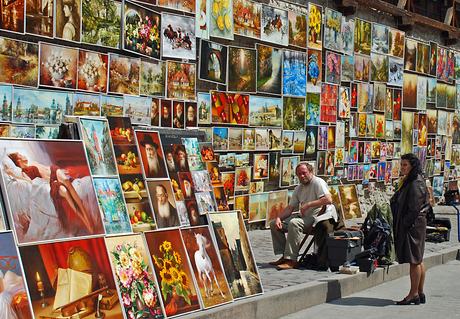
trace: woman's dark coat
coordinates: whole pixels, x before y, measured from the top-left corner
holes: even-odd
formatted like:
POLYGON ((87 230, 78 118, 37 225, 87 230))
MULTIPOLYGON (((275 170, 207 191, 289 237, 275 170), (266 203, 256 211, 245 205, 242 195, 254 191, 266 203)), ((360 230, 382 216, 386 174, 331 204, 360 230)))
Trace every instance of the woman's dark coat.
POLYGON ((403 188, 398 199, 398 211, 395 219, 394 228, 396 256, 399 263, 409 263, 420 264, 423 260, 423 255, 425 246, 426 224, 426 213, 430 205, 429 196, 425 180, 420 174, 416 179, 403 188))

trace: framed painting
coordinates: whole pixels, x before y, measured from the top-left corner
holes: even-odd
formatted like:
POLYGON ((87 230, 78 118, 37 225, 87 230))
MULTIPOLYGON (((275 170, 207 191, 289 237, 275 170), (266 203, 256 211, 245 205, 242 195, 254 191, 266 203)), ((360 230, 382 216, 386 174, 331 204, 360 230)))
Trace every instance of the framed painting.
POLYGON ((195 33, 197 38, 209 40, 210 36, 210 32, 211 16, 210 12, 212 9, 210 3, 206 0, 195 0, 195 13, 196 11, 195 18, 195 33))
POLYGON ((13 86, 7 85, 0 85, 0 97, 3 96, 2 102, 2 108, 0 112, 1 117, 0 117, 2 121, 8 121, 8 122, 12 120, 12 115, 13 93, 13 86))
POLYGON ((336 139, 336 134, 335 136, 336 131, 336 127, 334 126, 328 126, 328 142, 327 149, 335 149, 336 147, 335 143, 336 139))
POLYGON ((248 194, 246 195, 235 196, 235 210, 240 211, 244 220, 247 220, 249 217, 249 199, 250 195, 248 194))
POLYGON ((287 190, 277 190, 279 191, 270 192, 268 193, 267 204, 267 216, 265 226, 267 228, 269 228, 270 222, 278 217, 284 209, 288 205, 287 190))
POLYGON ((308 58, 308 62, 307 83, 307 93, 318 93, 321 91, 322 67, 321 68, 322 54, 320 50, 307 49, 308 58))
POLYGON ((242 191, 249 190, 251 178, 251 175, 252 167, 237 167, 235 171, 235 191, 242 191))
POLYGON ((382 82, 387 83, 389 80, 389 57, 386 55, 375 53, 371 53, 371 67, 370 65, 371 71, 371 81, 376 82, 382 82))
POLYGON ((358 83, 358 111, 360 112, 371 113, 373 109, 373 95, 374 91, 373 88, 373 84, 365 83, 358 83))
POLYGON ((111 138, 114 145, 135 145, 133 130, 131 123, 129 118, 125 117, 115 117, 107 117, 110 129, 111 138))
POLYGON ((309 19, 308 28, 308 40, 307 44, 308 48, 316 49, 317 50, 322 50, 322 13, 323 7, 321 6, 310 3, 308 3, 308 15, 309 19))
POLYGON ((304 97, 306 96, 306 54, 301 52, 288 50, 284 50, 283 65, 283 95, 301 96, 304 97))
POLYGON ((124 297, 123 302, 124 310, 127 317, 131 315, 149 318, 160 318, 164 316, 164 312, 158 291, 158 285, 156 279, 152 272, 152 265, 149 256, 149 252, 147 247, 141 234, 106 237, 105 239, 117 284, 120 294, 124 297), (127 274, 132 274, 133 279, 126 281, 127 274))
POLYGON ((152 98, 147 97, 143 97, 128 95, 124 95, 123 115, 130 118, 133 124, 142 125, 151 125, 151 110, 152 98))
POLYGON ((414 74, 412 74, 404 73, 403 80, 403 88, 404 96, 403 105, 402 103, 403 108, 407 108, 416 109, 417 105, 417 82, 418 76, 414 74))
POLYGON ((417 52, 416 67, 416 71, 420 73, 428 74, 429 72, 430 47, 430 46, 431 45, 419 42, 417 44, 417 52))
POLYGON ((109 88, 108 93, 112 93, 134 95, 139 95, 140 64, 140 58, 133 58, 125 57, 110 53, 109 58, 109 88))
POLYGON ((340 43, 342 42, 341 38, 342 34, 341 35, 342 23, 342 13, 332 10, 326 7, 324 14, 326 23, 324 25, 324 48, 336 51, 341 51, 340 43))
MULTIPOLYGON (((336 141, 335 146, 338 147, 344 147, 345 145, 345 127, 346 123, 341 121, 338 121, 336 124, 336 132, 335 130, 336 141)), ((307 132, 308 134, 308 129, 307 132)))
POLYGON ((265 97, 253 95, 249 95, 249 125, 259 127, 281 127, 282 123, 282 98, 277 98, 265 97))
POLYGON ((307 93, 307 107, 306 122, 307 126, 314 125, 319 125, 320 123, 320 105, 321 95, 316 93, 307 93))
POLYGON ((210 28, 210 36, 229 40, 233 40, 234 38, 233 4, 233 0, 229 0, 223 3, 218 0, 210 0, 210 4, 212 9, 212 12, 210 28))
POLYGON ((326 74, 325 81, 334 84, 340 85, 341 77, 341 55, 334 52, 327 51, 326 54, 326 74))
POLYGON ((353 56, 354 52, 354 36, 355 24, 354 19, 347 19, 346 17, 342 16, 341 28, 340 47, 340 51, 349 56, 353 56))
POLYGON ((266 220, 267 210, 267 206, 268 194, 266 193, 260 193, 258 194, 251 194, 249 200, 249 215, 248 222, 251 223, 255 222, 264 221, 266 220))
POLYGON ((217 127, 213 127, 213 147, 214 151, 227 151, 228 149, 228 128, 217 127))
POLYGON ((84 43, 118 49, 120 48, 121 27, 122 23, 121 15, 122 9, 122 2, 111 0, 82 0, 82 21, 81 42, 84 43), (104 11, 100 9, 104 7, 104 11))
POLYGON ((437 79, 442 81, 447 82, 447 49, 443 47, 439 46, 438 45, 437 56, 437 69, 436 73, 437 75, 437 79))
POLYGON ((269 135, 269 149, 270 151, 274 151, 281 150, 281 143, 282 129, 278 129, 274 128, 275 129, 269 129, 268 133, 269 135))
POLYGON ((218 251, 213 240, 209 226, 196 226, 198 227, 185 228, 181 229, 182 238, 188 258, 193 270, 194 276, 196 280, 198 291, 201 297, 202 307, 206 309, 227 303, 232 302, 233 298, 229 287, 218 251), (202 269, 211 269, 208 271, 202 269))
POLYGON ((368 56, 369 56, 371 51, 372 33, 372 23, 359 19, 355 19, 354 40, 354 52, 368 56))
POLYGON ((405 33, 405 32, 400 30, 389 28, 389 54, 394 57, 403 58, 404 56, 405 33))
MULTIPOLYGON (((166 170, 165 161, 165 157, 163 151, 161 140, 159 133, 155 131, 136 130, 135 134, 138 146, 139 153, 141 156, 142 166, 144 175, 146 179, 155 178, 168 178, 168 173, 166 170)), ((128 158, 130 157, 129 153, 125 160, 132 161, 136 160, 137 164, 139 164, 139 159, 134 158, 128 158)), ((121 156, 122 161, 123 160, 124 156, 121 156)))
POLYGON ((161 97, 165 96, 165 86, 166 70, 166 66, 165 62, 161 61, 149 60, 150 61, 141 60, 140 90, 140 94, 143 95, 156 96, 161 97))
POLYGON ((206 192, 211 192, 212 190, 212 183, 208 173, 206 169, 201 171, 193 171, 192 170, 191 175, 193 182, 195 192, 201 193, 206 192))
POLYGON ((371 60, 369 56, 355 54, 354 59, 354 79, 355 81, 364 82, 369 82, 371 69, 370 68, 371 63, 370 62, 371 60))
MULTIPOLYGON (((422 76, 418 76, 417 79, 417 92, 416 94, 417 96, 416 101, 417 99, 416 108, 419 110, 426 110, 427 84, 427 77, 422 76)), ((454 89, 453 96, 453 100, 455 100, 455 91, 454 89)))
POLYGON ((294 132, 294 136, 293 153, 296 154, 304 154, 306 146, 306 132, 304 131, 296 131, 294 132))
POLYGON ((402 104, 402 90, 400 89, 393 89, 393 120, 401 120, 402 104))
POLYGON ((108 123, 106 119, 91 119, 81 117, 83 118, 79 118, 79 127, 81 139, 83 140, 92 176, 113 176, 117 175, 117 170, 114 158, 112 145, 108 123))
POLYGON ((386 87, 385 96, 385 118, 388 120, 392 120, 393 118, 393 89, 386 87))
POLYGON ((196 80, 196 65, 189 63, 184 63, 168 61, 167 64, 167 83, 166 97, 172 99, 195 100, 196 98, 195 88, 196 80))
POLYGON ((413 40, 406 38, 405 42, 404 63, 404 69, 410 71, 416 71, 416 66, 417 42, 413 40))
POLYGON ((258 44, 256 48, 257 48, 257 92, 281 95, 282 69, 282 60, 283 54, 281 49, 266 46, 258 44))
POLYGON ((182 142, 185 147, 187 157, 190 171, 199 171, 204 169, 204 166, 202 160, 201 160, 199 144, 197 139, 195 138, 182 138, 182 142))
POLYGON ((375 23, 373 23, 372 26, 372 42, 371 51, 377 53, 384 54, 388 54, 389 52, 389 27, 375 23))
POLYGON ((250 1, 238 0, 233 0, 233 5, 234 34, 259 39, 261 38, 261 25, 260 23, 262 6, 261 3, 250 1))
POLYGON ((389 70, 388 81, 388 85, 391 85, 401 87, 403 86, 403 60, 398 58, 395 58, 390 56, 389 59, 389 70))
MULTIPOLYGON (((34 3, 29 2, 28 4, 26 1, 25 16, 25 32, 31 34, 45 37, 49 38, 53 38, 54 34, 54 10, 55 2, 44 2, 39 5, 34 5, 34 3)), ((19 10, 20 14, 24 12, 24 2, 19 0, 19 9, 22 6, 22 10, 20 9, 19 10)), ((8 7, 10 7, 10 11, 14 6, 16 11, 18 10, 13 1, 8 7)), ((24 24, 24 16, 22 16, 22 28, 21 33, 23 32, 24 24)), ((15 15, 11 12, 13 19, 18 19, 17 15, 17 11, 15 15)), ((20 23, 15 25, 18 27, 16 29, 21 27, 20 23)))
POLYGON ((350 82, 354 81, 354 58, 355 57, 351 56, 342 55, 341 58, 341 81, 346 82, 350 82))
MULTIPOLYGON (((451 110, 456 108, 456 86, 452 85, 447 85, 446 94, 446 108, 451 110)), ((418 99, 417 102, 420 102, 418 99)), ((426 110, 426 106, 425 104, 425 108, 426 110)))
POLYGON ((338 86, 325 83, 322 83, 321 94, 321 111, 320 120, 321 122, 336 123, 337 119, 337 110, 338 90, 338 86))
POLYGON ((147 180, 147 186, 151 199, 155 217, 155 220, 157 228, 163 228, 180 226, 180 222, 178 214, 176 207, 176 203, 174 197, 174 193, 172 189, 170 179, 159 179, 157 180, 147 180))
POLYGON ((408 112, 404 112, 403 110, 402 115, 402 135, 401 140, 402 146, 401 151, 402 149, 402 154, 412 153, 413 149, 413 123, 414 113, 408 112))
POLYGON ((108 55, 79 49, 78 60, 78 75, 77 88, 80 90, 98 92, 103 93, 107 93, 108 81, 108 55))
MULTIPOLYGON (((83 311, 77 311, 75 301, 81 298, 85 300, 91 300, 97 296, 102 296, 100 306, 109 304, 114 299, 118 299, 117 285, 114 280, 110 259, 107 252, 107 248, 103 237, 58 242, 21 247, 20 252, 24 267, 24 272, 27 280, 35 318, 46 317, 54 318, 49 314, 56 312, 59 316, 70 311, 74 311, 78 314, 84 312, 95 317, 97 311, 95 305, 83 311), (23 262, 27 260, 32 260, 35 262, 23 262)), ((121 302, 116 302, 109 312, 118 318, 124 317, 121 302)), ((110 310, 104 310, 103 314, 110 310)), ((122 272, 128 270, 123 268, 122 272)))
POLYGON ((288 11, 280 8, 263 5, 262 8, 260 23, 263 28, 261 28, 261 40, 286 46, 289 45, 289 36, 284 36, 289 33, 288 26, 289 26, 288 11))
POLYGON ((26 140, 2 139, 0 146, 5 150, 2 156, 3 167, 2 182, 5 190, 4 194, 8 200, 7 210, 10 215, 12 224, 18 244, 24 244, 38 241, 92 235, 103 234, 104 231, 91 176, 82 141, 26 140), (71 191, 67 198, 53 192, 52 179, 61 182, 71 191), (32 175, 28 176, 32 183, 25 178, 18 180, 13 176, 22 176, 21 167, 38 167, 38 175, 32 175), (50 169, 52 173, 48 181, 40 176, 46 176, 39 173, 42 168, 46 171, 50 169), (66 176, 61 175, 63 170, 75 174, 72 181, 66 176), (26 191, 30 194, 26 199, 13 195, 26 191), (76 203, 75 207, 68 205, 67 200, 76 203), (42 183, 43 187, 37 188, 35 183, 42 183))
POLYGON ((208 219, 212 227, 217 242, 223 240, 228 243, 228 247, 235 245, 242 248, 236 253, 238 259, 243 259, 245 267, 237 267, 228 257, 231 253, 229 248, 219 250, 229 286, 234 299, 238 299, 244 297, 251 296, 263 293, 263 289, 260 282, 260 278, 246 230, 244 224, 242 214, 238 211, 231 211, 227 212, 212 213, 208 215, 208 219), (236 278, 247 278, 242 282, 242 286, 236 284, 236 278))
MULTIPOLYGON (((0 24, 0 29, 3 30, 22 34, 24 33, 25 19, 26 14, 25 9, 25 1, 21 0, 15 1, 8 1, 3 3, 1 7, 0 24)), ((51 33, 53 28, 51 24, 51 33)), ((51 5, 51 11, 52 9, 52 3, 51 5)), ((50 14, 52 17, 52 12, 50 14)))
POLYGON ((93 95, 87 94, 75 93, 74 98, 73 115, 78 116, 100 116, 100 95, 92 94, 93 95))
POLYGON ((229 204, 230 204, 234 203, 235 185, 235 172, 222 172, 221 175, 223 186, 223 188, 229 204))
POLYGON ((77 73, 78 49, 58 46, 51 44, 41 43, 40 44, 40 86, 56 87, 68 89, 77 89, 77 73))
POLYGON ((150 1, 144 0, 145 2, 162 7, 168 8, 189 13, 195 13, 196 8, 195 4, 196 0, 188 0, 180 2, 173 2, 165 0, 148 0, 150 1))
POLYGON ((249 95, 215 91, 211 91, 212 107, 212 123, 227 123, 234 124, 247 125, 249 120, 249 95))
POLYGON ((375 138, 375 118, 377 114, 367 114, 366 119, 366 123, 365 136, 369 138, 375 138))
POLYGON ((210 124, 211 122, 211 95, 208 93, 199 93, 197 94, 198 116, 198 124, 210 124))
POLYGON ((123 115, 123 106, 124 102, 123 97, 111 96, 105 95, 101 95, 101 116, 111 116, 122 117, 123 115))
POLYGON ((270 152, 269 155, 269 182, 276 181, 274 182, 279 182, 280 166, 280 153, 276 152, 270 152))
POLYGON ((56 38, 73 42, 80 42, 81 38, 81 27, 82 21, 81 17, 82 9, 82 0, 73 1, 70 4, 63 0, 57 0, 54 7, 55 11, 54 36, 56 38))
POLYGON ((374 83, 374 111, 379 112, 385 112, 385 108, 386 88, 386 84, 382 83, 374 83))
MULTIPOLYGON (((228 74, 227 89, 228 91, 247 92, 256 92, 257 79, 256 68, 256 50, 252 49, 232 47, 228 47, 228 74)), ((203 54, 201 58, 203 60, 203 54)))
POLYGON ((255 131, 255 150, 269 150, 269 142, 268 129, 260 128, 262 129, 256 128, 255 131))
POLYGON ((162 14, 161 31, 161 35, 162 57, 171 57, 192 60, 196 60, 196 47, 195 24, 195 18, 182 15, 175 15, 163 12, 162 14))
POLYGON ((315 127, 307 126, 306 131, 306 139, 305 154, 305 158, 308 159, 315 159, 316 157, 317 145, 318 135, 318 131, 317 127, 315 127))
POLYGON ((437 94, 436 99, 436 108, 446 108, 447 106, 447 84, 437 82, 439 83, 437 83, 436 94, 437 94))
POLYGON ((305 98, 289 97, 283 95, 283 130, 305 130, 305 118, 306 102, 305 98))
POLYGON ((361 218, 361 212, 358 197, 356 190, 356 185, 338 185, 340 200, 341 198, 342 207, 345 219, 361 218))
POLYGON ((436 77, 437 77, 437 60, 438 44, 435 42, 430 42, 430 56, 429 71, 429 75, 436 77))
POLYGON ((243 146, 242 142, 243 138, 243 130, 240 128, 228 128, 228 145, 229 150, 236 151, 242 151, 243 146))
POLYGON ((35 126, 33 125, 20 125, 12 124, 8 127, 10 128, 9 137, 16 138, 22 138, 31 139, 35 138, 35 126))
POLYGON ((226 84, 227 76, 227 59, 228 47, 223 45, 205 40, 202 39, 200 43, 200 53, 199 78, 203 80, 217 83, 222 84, 226 84))
POLYGON ((293 151, 294 131, 291 131, 283 130, 283 142, 281 154, 292 154, 293 152, 293 151))
POLYGON ((307 44, 307 19, 306 15, 294 12, 295 11, 288 11, 289 27, 289 45, 291 45, 305 49, 307 44))
POLYGON ((385 139, 385 118, 384 114, 375 114, 375 138, 385 139))
POLYGON ((269 171, 268 167, 269 155, 268 153, 264 154, 254 154, 254 179, 264 179, 268 178, 269 171))
POLYGON ((59 129, 59 125, 53 125, 49 124, 51 125, 35 125, 35 138, 38 139, 58 139, 59 129))
POLYGON ((364 137, 366 136, 367 126, 367 114, 365 113, 359 113, 359 119, 358 132, 358 136, 360 137, 364 137))

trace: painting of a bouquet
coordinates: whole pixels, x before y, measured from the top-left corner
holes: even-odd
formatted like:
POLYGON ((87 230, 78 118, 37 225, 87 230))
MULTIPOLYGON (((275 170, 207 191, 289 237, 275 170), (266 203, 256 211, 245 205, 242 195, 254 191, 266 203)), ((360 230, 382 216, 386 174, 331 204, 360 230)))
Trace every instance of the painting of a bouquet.
POLYGON ((126 236, 105 238, 109 247, 113 247, 110 252, 112 261, 116 276, 117 282, 119 286, 123 304, 128 318, 163 318, 163 316, 154 280, 147 259, 141 235, 135 235, 131 236, 126 236))

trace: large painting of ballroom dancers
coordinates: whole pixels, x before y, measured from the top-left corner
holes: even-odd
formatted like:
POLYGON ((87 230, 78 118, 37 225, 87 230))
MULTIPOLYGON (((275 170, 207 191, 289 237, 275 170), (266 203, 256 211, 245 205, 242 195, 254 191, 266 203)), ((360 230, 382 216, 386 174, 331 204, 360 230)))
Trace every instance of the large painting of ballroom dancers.
POLYGON ((104 234, 104 229, 82 141, 73 141, 2 139, 0 143, 1 176, 2 186, 10 217, 11 226, 16 236, 18 244, 25 244, 40 241, 100 234, 104 234))

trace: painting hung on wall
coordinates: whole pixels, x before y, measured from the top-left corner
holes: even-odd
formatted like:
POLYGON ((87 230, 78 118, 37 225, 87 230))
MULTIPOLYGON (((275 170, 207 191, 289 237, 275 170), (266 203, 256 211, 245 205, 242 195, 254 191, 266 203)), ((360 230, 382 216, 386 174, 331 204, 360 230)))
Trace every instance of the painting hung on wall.
POLYGON ((405 108, 410 108, 415 109, 417 106, 417 80, 418 76, 413 74, 404 73, 403 82, 403 86, 404 98, 402 106, 405 108))
POLYGON ((55 38, 61 39, 74 42, 80 42, 81 38, 81 12, 82 6, 80 0, 70 2, 70 3, 65 0, 57 0, 55 3, 55 38))
POLYGON ((140 85, 140 95, 165 96, 165 76, 166 72, 165 70, 166 66, 165 62, 152 60, 148 61, 141 60, 141 64, 140 77, 141 78, 140 85))
POLYGON ((234 32, 236 34, 249 37, 260 39, 261 35, 261 26, 260 22, 261 16, 261 4, 256 2, 251 1, 239 0, 234 0, 233 3, 234 32))
POLYGON ((390 57, 389 60, 389 67, 388 84, 400 87, 404 86, 403 85, 403 61, 402 59, 390 57))
POLYGON ((192 60, 196 60, 196 47, 195 24, 195 18, 164 13, 162 14, 161 29, 161 35, 162 57, 171 57, 192 60))
POLYGON ((275 128, 273 129, 269 129, 269 133, 268 131, 269 137, 269 150, 274 151, 281 150, 281 143, 282 129, 279 129, 275 128))
POLYGON ((350 82, 354 80, 354 57, 352 56, 348 56, 342 55, 341 60, 341 81, 350 82))
POLYGON ((370 67, 371 71, 371 81, 376 82, 388 82, 389 78, 388 76, 389 72, 389 57, 386 55, 374 53, 372 53, 371 56, 371 63, 370 67))
POLYGON ((9 136, 13 138, 25 138, 30 139, 35 138, 35 126, 33 125, 15 125, 11 124, 10 129, 9 136))
POLYGON ((376 53, 387 54, 389 53, 389 27, 375 23, 373 23, 372 26, 372 44, 371 51, 376 53))
POLYGON ((328 51, 326 54, 326 74, 325 81, 330 83, 339 85, 341 80, 341 55, 333 52, 328 51))
POLYGON ((249 126, 276 127, 281 127, 282 123, 282 98, 273 98, 251 95, 249 97, 249 126))
POLYGON ((212 107, 212 123, 223 123, 242 124, 247 125, 249 120, 248 112, 249 110, 249 96, 240 94, 229 93, 223 92, 211 91, 212 107))
POLYGON ((308 39, 307 46, 310 48, 320 50, 322 49, 322 6, 317 5, 310 3, 308 5, 308 16, 309 20, 308 27, 308 39))
POLYGON ((357 53, 369 56, 371 49, 371 43, 372 37, 371 39, 372 30, 371 23, 360 19, 355 19, 354 42, 354 52, 357 53))
MULTIPOLYGON (((26 13, 25 32, 27 33, 41 36, 51 38, 54 36, 54 18, 53 20, 54 12, 54 8, 55 2, 45 2, 44 0, 43 4, 38 5, 34 5, 32 2, 26 3, 26 13)), ((12 16, 14 21, 16 15, 20 12, 23 14, 24 6, 24 1, 19 1, 16 5, 12 1, 7 7, 11 9, 14 8, 17 14, 10 13, 6 13, 5 17, 6 16, 12 16), (18 7, 20 8, 22 7, 19 11, 17 11, 18 7)), ((13 23, 16 28, 21 28, 21 24, 13 23)), ((22 33, 24 26, 24 21, 22 21, 22 30, 18 32, 22 33)), ((13 31, 18 31, 16 30, 10 30, 13 31)), ((7 21, 7 25, 9 24, 7 21)))
POLYGON ((256 50, 243 48, 232 47, 228 47, 228 79, 227 90, 241 92, 256 92, 257 79, 256 70, 256 50))
POLYGON ((356 81, 365 82, 369 82, 371 69, 370 66, 370 58, 369 56, 361 55, 356 54, 354 57, 354 80, 356 81))
POLYGON ((296 51, 284 50, 283 67, 283 94, 286 95, 301 96, 306 97, 306 54, 296 51))
POLYGON ((77 73, 78 49, 64 47, 42 43, 40 45, 40 86, 47 86, 71 89, 77 89, 77 73))
MULTIPOLYGON (((172 9, 181 11, 189 13, 195 13, 195 0, 187 0, 178 2, 163 0, 156 0, 156 5, 159 6, 172 9)), ((147 3, 155 5, 155 0, 148 0, 150 1, 144 0, 147 3)))
POLYGON ((308 49, 308 62, 307 85, 307 92, 315 93, 319 93, 321 90, 321 66, 322 56, 321 51, 316 50, 308 49))
POLYGON ((169 179, 159 179, 155 180, 146 180, 148 191, 149 191, 155 217, 155 221, 157 229, 163 228, 180 226, 180 222, 173 190, 169 179))
POLYGON ((211 122, 211 98, 209 93, 198 93, 198 100, 197 104, 198 110, 198 124, 210 124, 211 122))
POLYGON ((447 104, 447 84, 439 83, 438 81, 436 91, 437 96, 436 99, 436 108, 446 108, 447 104))
POLYGON ((261 12, 261 40, 286 46, 289 44, 289 38, 288 34, 289 30, 288 10, 284 10, 282 9, 264 5, 261 12))
POLYGON ((136 58, 132 58, 120 56, 115 54, 110 54, 109 59, 109 93, 127 94, 134 95, 139 95, 140 62, 140 59, 136 58))
POLYGON ((443 47, 439 46, 438 45, 437 56, 437 69, 436 73, 437 75, 437 79, 440 80, 447 82, 447 49, 443 47))
POLYGON ((78 59, 78 89, 81 90, 105 93, 107 92, 108 82, 107 73, 108 63, 108 55, 99 53, 82 50, 80 48, 78 59))
POLYGON ((361 216, 361 212, 355 185, 339 185, 339 194, 345 219, 360 218, 361 216))
POLYGON ((307 125, 319 125, 320 121, 320 94, 311 93, 307 93, 307 97, 306 101, 307 105, 307 112, 306 117, 307 121, 307 125))
POLYGON ((79 116, 84 115, 100 116, 100 95, 85 94, 76 93, 74 96, 74 100, 73 115, 79 116))
POLYGON ((338 90, 338 86, 324 83, 323 82, 321 92, 321 122, 335 123, 337 119, 337 110, 338 90))
POLYGON ((227 54, 228 48, 220 44, 204 40, 201 40, 200 49, 200 68, 199 77, 200 79, 221 84, 225 84, 227 77, 227 54))
POLYGON ((282 58, 282 50, 275 48, 262 45, 257 45, 257 91, 262 93, 281 94, 282 58))
POLYGON ((404 69, 407 70, 412 71, 416 71, 416 68, 417 42, 406 38, 405 42, 404 61, 404 69))
POLYGON ((389 54, 395 57, 402 58, 404 57, 405 32, 396 29, 390 28, 389 29, 389 54))
POLYGON ((141 54, 152 58, 159 59, 160 57, 162 39, 160 33, 161 17, 159 13, 133 3, 126 1, 124 4, 124 24, 123 45, 123 49, 129 51, 141 54))
POLYGON ((82 0, 82 29, 81 42, 113 48, 120 49, 120 36, 122 3, 117 1, 109 0, 82 0), (100 9, 104 7, 104 11, 100 9))
POLYGON ((176 99, 191 100, 195 100, 196 96, 195 94, 196 74, 196 65, 189 63, 184 63, 168 61, 167 64, 167 98, 176 99))
POLYGON ((374 111, 380 112, 384 112, 385 110, 386 87, 386 85, 382 83, 374 83, 374 111))
MULTIPOLYGON (((59 130, 59 125, 36 125, 35 128, 35 138, 40 139, 56 139, 58 138, 59 130)), ((8 136, 3 136, 6 137, 8 136)))
POLYGON ((196 37, 202 39, 209 40, 210 35, 210 31, 211 17, 210 11, 212 8, 209 1, 205 0, 195 0, 195 7, 196 17, 195 21, 196 37))
POLYGON ((342 14, 329 8, 325 8, 324 17, 325 15, 324 34, 324 48, 329 49, 336 51, 341 51, 340 45, 342 42, 341 38, 342 20, 342 14))
POLYGON ((340 51, 349 56, 353 56, 354 50, 354 37, 355 23, 353 19, 347 19, 347 18, 343 16, 342 19, 341 33, 340 42, 340 51))
POLYGON ((283 130, 304 130, 305 126, 305 98, 301 98, 289 97, 283 96, 283 130))
POLYGON ((426 44, 418 42, 417 45, 417 52, 416 67, 416 71, 420 73, 423 73, 428 74, 429 72, 430 49, 430 48, 429 44, 426 44))
MULTIPOLYGON (((427 91, 426 93, 427 87, 427 77, 419 76, 417 78, 417 104, 416 108, 419 110, 426 110, 426 101, 427 91)), ((453 92, 454 96, 454 101, 455 99, 455 92, 453 92)))
POLYGON ((2 161, 4 166, 3 177, 3 182, 9 202, 8 208, 12 217, 12 227, 15 231, 18 243, 29 243, 42 240, 100 234, 104 233, 102 222, 82 142, 72 141, 61 142, 50 140, 11 140, 3 139, 0 146, 3 150, 2 161), (38 167, 38 173, 32 177, 32 183, 26 180, 18 180, 13 176, 22 176, 21 168, 38 167), (54 191, 52 180, 56 180, 64 184, 67 188, 72 190, 66 198, 54 191), (14 195, 27 190, 30 195, 25 199, 14 195), (72 181, 62 171, 66 170, 67 174, 77 174, 72 181), (51 176, 46 179, 45 170, 51 170, 51 176), (68 205, 67 200, 76 203, 75 207, 68 205), (42 183, 40 188, 36 187, 37 183, 42 183), (42 167, 45 171, 40 174, 42 167))
POLYGON ((0 69, 0 82, 11 84, 22 85, 34 87, 38 87, 39 59, 39 44, 18 41, 1 37, 0 38, 0 58, 2 62, 2 66, 0 69), (14 47, 14 50, 8 49, 14 47))
POLYGON ((104 116, 116 116, 120 117, 123 116, 123 99, 122 97, 110 96, 106 96, 102 95, 101 98, 101 115, 104 116))
POLYGON ((211 21, 210 28, 210 36, 213 37, 226 39, 233 40, 234 36, 233 15, 233 0, 229 0, 222 3, 220 0, 210 0, 212 11, 211 21))
POLYGON ((358 83, 358 112, 360 112, 371 113, 373 109, 373 95, 374 91, 373 88, 373 84, 363 83, 358 83))
POLYGON ((289 45, 291 45, 302 48, 306 48, 307 40, 307 19, 305 15, 288 10, 289 28, 289 45))
POLYGON ((124 102, 123 115, 129 117, 133 124, 144 125, 150 125, 151 121, 151 106, 152 100, 151 98, 125 95, 124 98, 124 102))

